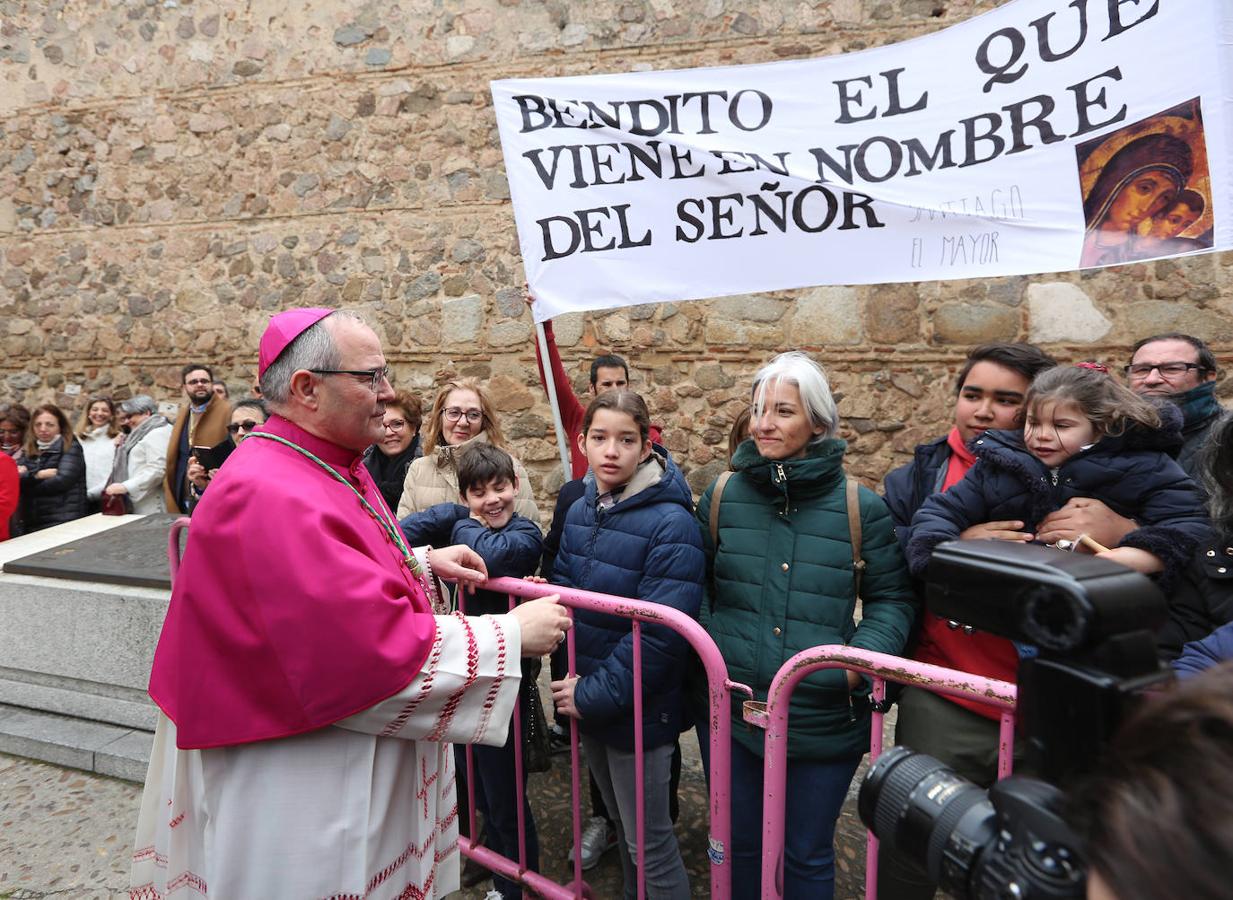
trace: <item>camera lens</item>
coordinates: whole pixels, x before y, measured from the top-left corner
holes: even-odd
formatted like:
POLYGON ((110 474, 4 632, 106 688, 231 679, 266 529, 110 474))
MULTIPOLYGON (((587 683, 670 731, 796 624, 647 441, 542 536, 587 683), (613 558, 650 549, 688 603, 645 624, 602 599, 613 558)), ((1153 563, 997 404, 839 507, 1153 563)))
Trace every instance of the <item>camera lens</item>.
POLYGON ((880 757, 870 770, 859 791, 858 808, 861 818, 887 848, 895 850, 907 858, 923 864, 931 880, 958 898, 969 896, 968 884, 977 857, 995 833, 993 808, 984 790, 959 776, 935 758, 896 746, 880 757))

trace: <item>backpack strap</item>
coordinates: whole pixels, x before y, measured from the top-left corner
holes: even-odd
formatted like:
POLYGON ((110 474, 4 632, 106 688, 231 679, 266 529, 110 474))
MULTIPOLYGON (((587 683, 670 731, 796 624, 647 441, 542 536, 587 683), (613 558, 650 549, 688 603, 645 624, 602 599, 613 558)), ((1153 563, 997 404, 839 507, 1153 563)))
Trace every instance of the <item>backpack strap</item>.
POLYGON ((859 599, 862 577, 866 564, 861 555, 862 549, 862 527, 859 504, 859 482, 850 477, 846 477, 846 502, 852 552, 852 559, 855 589, 855 596, 859 599))
POLYGON ((720 504, 723 492, 728 481, 734 473, 731 469, 720 474, 716 481, 712 494, 709 512, 709 529, 712 539, 713 547, 718 548, 718 537, 720 504))

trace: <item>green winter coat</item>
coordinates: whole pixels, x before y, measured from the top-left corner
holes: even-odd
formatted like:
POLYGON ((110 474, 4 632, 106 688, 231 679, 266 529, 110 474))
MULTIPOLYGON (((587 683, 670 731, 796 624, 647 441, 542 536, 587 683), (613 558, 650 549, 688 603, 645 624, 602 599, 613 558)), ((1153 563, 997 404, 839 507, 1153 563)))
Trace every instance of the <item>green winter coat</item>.
MULTIPOLYGON (((902 652, 916 612, 913 590, 887 507, 875 493, 861 486, 862 558, 867 562, 861 585, 863 618, 859 626, 854 623, 855 596, 851 545, 842 464, 846 443, 832 437, 811 448, 804 458, 777 462, 761 457, 753 441, 742 442, 733 459, 734 471, 721 497, 718 551, 711 538, 709 521, 713 484, 705 492, 696 509, 710 566, 701 620, 723 654, 731 680, 752 686, 756 699, 764 702, 772 679, 783 663, 799 651, 825 644, 841 644, 892 654, 902 652)), ((868 750, 870 713, 867 682, 849 693, 843 669, 817 671, 800 682, 792 695, 789 719, 789 757, 826 760, 857 757, 868 750)), ((763 733, 745 724, 741 715, 742 696, 733 695, 733 737, 753 753, 763 755, 763 733)))

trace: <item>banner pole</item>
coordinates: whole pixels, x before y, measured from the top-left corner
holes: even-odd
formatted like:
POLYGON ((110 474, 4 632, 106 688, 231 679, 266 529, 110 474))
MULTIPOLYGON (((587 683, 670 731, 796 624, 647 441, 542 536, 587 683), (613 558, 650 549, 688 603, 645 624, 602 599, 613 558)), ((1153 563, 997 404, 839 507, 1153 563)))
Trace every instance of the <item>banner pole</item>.
POLYGON ((558 402, 556 387, 544 328, 542 322, 536 322, 536 331, 546 391, 549 398, 564 478, 564 483, 572 480, 572 467, 567 436, 565 432, 558 402))

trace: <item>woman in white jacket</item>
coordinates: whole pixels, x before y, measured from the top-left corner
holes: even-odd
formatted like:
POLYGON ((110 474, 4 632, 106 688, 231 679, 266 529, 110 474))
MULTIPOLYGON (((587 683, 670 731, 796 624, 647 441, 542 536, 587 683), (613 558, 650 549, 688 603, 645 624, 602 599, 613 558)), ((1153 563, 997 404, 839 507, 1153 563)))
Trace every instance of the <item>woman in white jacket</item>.
POLYGON ((154 400, 149 395, 138 395, 120 403, 121 421, 129 432, 117 452, 108 485, 103 491, 104 495, 118 495, 126 498, 129 512, 140 514, 160 513, 165 512, 162 487, 172 426, 164 417, 158 414, 154 400))
POLYGON ((118 444, 116 438, 120 434, 115 405, 110 397, 100 395, 90 398, 76 430, 76 435, 83 449, 86 467, 86 485, 88 509, 92 514, 99 511, 102 493, 111 473, 118 444))

